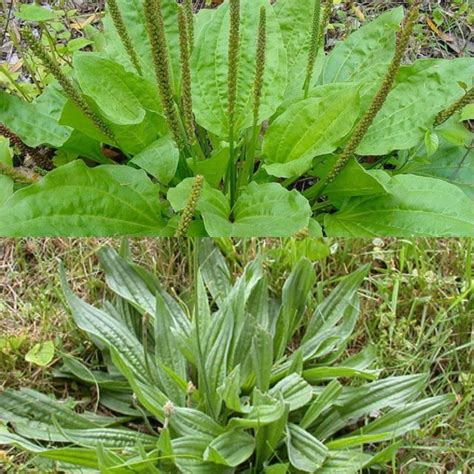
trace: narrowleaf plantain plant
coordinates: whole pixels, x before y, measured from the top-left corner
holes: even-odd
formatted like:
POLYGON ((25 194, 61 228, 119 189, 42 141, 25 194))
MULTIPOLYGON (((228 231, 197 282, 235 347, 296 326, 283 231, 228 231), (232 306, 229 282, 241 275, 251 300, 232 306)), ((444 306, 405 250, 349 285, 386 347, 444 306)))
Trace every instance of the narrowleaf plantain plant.
POLYGON ((15 146, 23 141, 34 158, 36 146, 47 146, 57 151, 53 163, 35 162, 40 168, 56 167, 45 176, 37 175, 31 185, 12 171, 9 157, 1 158, 0 235, 86 235, 223 236, 287 236, 306 230, 313 235, 363 236, 474 235, 472 135, 461 121, 461 111, 473 101, 474 58, 424 59, 402 66, 419 13, 419 0, 404 14, 403 7, 390 10, 337 44, 331 52, 325 54, 325 32, 333 7, 332 0, 228 0, 216 9, 202 9, 195 15, 190 0, 178 4, 175 0, 109 1, 102 31, 94 33, 92 51, 77 51, 71 58, 72 67, 51 54, 28 26, 22 34, 30 52, 55 79, 30 103, 5 92, 0 92, 0 122, 15 146), (198 177, 204 178, 194 208, 184 209, 198 177))
POLYGON ((234 282, 223 256, 207 241, 197 242, 194 283, 193 299, 187 306, 167 293, 153 274, 129 261, 124 247, 120 254, 107 247, 100 252, 101 263, 114 298, 99 309, 86 303, 72 293, 63 274, 63 289, 74 320, 102 353, 97 368, 68 355, 57 375, 71 378, 94 390, 95 410, 78 413, 67 403, 26 388, 17 391, 5 390, 0 396, 0 444, 12 445, 33 455, 33 466, 43 472, 112 472, 250 473, 355 473, 380 469, 392 459, 400 445, 396 439, 417 428, 423 419, 434 415, 451 401, 450 395, 419 399, 427 379, 426 375, 408 375, 379 378, 380 372, 374 368, 376 356, 372 347, 347 357, 345 350, 359 315, 359 288, 368 271, 366 266, 341 279, 338 285, 311 313, 308 308, 316 275, 309 259, 298 261, 285 283, 279 298, 272 298, 261 257, 250 263, 234 282))

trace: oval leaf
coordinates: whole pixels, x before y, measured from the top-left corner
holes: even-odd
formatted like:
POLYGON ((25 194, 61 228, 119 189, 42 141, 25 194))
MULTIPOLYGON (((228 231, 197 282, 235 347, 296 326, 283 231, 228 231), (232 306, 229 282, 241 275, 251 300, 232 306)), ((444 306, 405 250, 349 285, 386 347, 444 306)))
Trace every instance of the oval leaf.
MULTIPOLYGON (((262 5, 267 7, 267 43, 272 46, 267 48, 266 67, 260 112, 261 121, 271 116, 282 101, 287 81, 287 60, 278 22, 272 6, 265 0, 242 0, 240 28, 241 33, 236 106, 236 129, 246 128, 253 124, 253 114, 252 110, 256 57, 256 42, 259 20, 259 10, 262 5)), ((193 100, 197 122, 214 134, 221 136, 227 136, 229 132, 228 93, 228 54, 229 32, 229 3, 225 2, 212 16, 200 34, 192 56, 193 100)))
POLYGON ((158 189, 146 176, 144 172, 125 167, 113 166, 102 166, 91 169, 79 160, 53 171, 39 182, 15 193, 0 209, 0 235, 7 236, 101 236, 147 234, 157 235, 164 226, 164 222, 160 215, 161 209, 158 199, 158 189))
POLYGON ((407 175, 400 175, 393 178, 389 185, 390 194, 352 199, 336 214, 326 216, 325 221, 327 233, 332 236, 356 236, 360 237, 387 236, 399 237, 430 236, 436 237, 445 236, 474 236, 474 208, 470 199, 457 186, 437 179, 407 175))

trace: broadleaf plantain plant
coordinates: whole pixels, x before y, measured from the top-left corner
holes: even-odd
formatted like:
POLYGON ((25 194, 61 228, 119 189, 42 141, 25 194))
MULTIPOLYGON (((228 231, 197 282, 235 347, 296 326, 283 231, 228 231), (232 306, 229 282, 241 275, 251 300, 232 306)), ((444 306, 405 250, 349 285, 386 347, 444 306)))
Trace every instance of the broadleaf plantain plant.
POLYGON ((270 296, 268 279, 259 256, 234 280, 223 256, 208 241, 196 242, 193 297, 188 305, 174 298, 162 288, 155 275, 129 261, 125 247, 119 253, 107 247, 99 255, 113 299, 105 302, 101 310, 88 304, 73 294, 63 272, 63 288, 76 325, 90 337, 102 355, 95 367, 67 355, 57 376, 72 378, 94 390, 95 411, 76 412, 71 405, 29 389, 7 390, 0 394, 0 444, 12 445, 32 454, 36 469, 66 472, 101 472, 264 473, 308 472, 315 473, 354 473, 383 468, 400 446, 396 439, 417 428, 422 420, 437 413, 453 399, 449 396, 419 399, 428 378, 424 375, 408 375, 379 378, 381 372, 375 369, 376 355, 372 347, 347 357, 346 349, 359 315, 358 290, 369 270, 366 266, 342 278, 337 286, 313 311, 309 311, 316 274, 310 261, 304 258, 295 265, 278 298, 270 296))
MULTIPOLYGON (((311 234, 362 236, 474 235, 472 135, 460 120, 462 109, 472 101, 473 58, 424 59, 402 66, 421 3, 417 0, 405 15, 402 7, 390 10, 337 44, 328 55, 324 50, 325 32, 333 6, 331 0, 228 0, 216 9, 204 9, 193 15, 191 1, 178 4, 175 0, 109 1, 102 32, 95 33, 93 50, 75 52, 70 63, 59 64, 27 27, 23 35, 30 51, 56 79, 31 104, 5 92, 0 92, 0 119, 3 134, 24 142, 34 160, 36 146, 48 146, 56 151, 55 170, 26 177, 11 169, 9 156, 1 161, 0 235, 129 235, 252 236, 287 236, 308 229, 311 234), (198 175, 204 178, 192 215, 185 208, 198 175)), ((44 159, 35 163, 44 169, 44 159)))

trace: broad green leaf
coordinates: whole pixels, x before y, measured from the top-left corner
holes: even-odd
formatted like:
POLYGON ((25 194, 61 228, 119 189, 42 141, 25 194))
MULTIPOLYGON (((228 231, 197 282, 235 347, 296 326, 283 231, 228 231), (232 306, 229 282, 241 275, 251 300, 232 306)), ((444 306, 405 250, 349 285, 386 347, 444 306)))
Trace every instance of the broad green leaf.
POLYGON ((54 357, 55 351, 54 343, 51 341, 45 341, 47 342, 37 344, 31 348, 25 356, 25 361, 32 363, 41 367, 44 367, 50 364, 54 357))
MULTIPOLYGON (((298 94, 302 95, 305 79, 305 74, 301 72, 306 70, 309 52, 312 26, 312 16, 314 0, 279 0, 274 7, 278 20, 288 59, 288 86, 285 97, 292 97, 298 94), (298 25, 297 29, 294 25, 298 25)), ((320 45, 320 54, 316 60, 315 69, 313 76, 313 84, 315 83, 321 72, 324 62, 324 46, 320 45)))
POLYGON ((224 428, 215 422, 211 417, 200 411, 191 408, 175 407, 170 420, 171 427, 181 436, 193 436, 197 435, 210 441, 219 436, 224 432, 224 428))
POLYGON ((88 46, 92 45, 95 43, 91 40, 83 37, 79 37, 71 40, 67 43, 67 49, 68 51, 71 55, 78 51, 82 50, 88 46))
POLYGON ((56 19, 58 17, 58 13, 52 8, 46 8, 36 4, 21 4, 15 14, 16 17, 26 21, 38 22, 42 22, 56 19))
POLYGON ((285 402, 289 404, 289 410, 292 411, 296 410, 308 404, 311 400, 313 396, 312 387, 302 377, 295 373, 294 373, 279 381, 275 386, 274 385, 268 393, 275 398, 282 398, 285 402))
POLYGON ((450 60, 419 60, 410 66, 402 67, 397 77, 396 84, 357 151, 358 155, 384 155, 394 150, 404 150, 412 148, 424 139, 425 130, 431 128, 438 113, 452 104, 464 95, 464 90, 457 85, 456 81, 470 82, 474 73, 474 58, 469 57, 450 60))
POLYGON ((387 236, 407 237, 420 236, 447 236, 468 237, 474 235, 474 208, 470 199, 455 185, 436 179, 411 175, 399 175, 391 179, 389 185, 390 195, 355 198, 351 199, 338 213, 325 216, 326 232, 332 236, 356 236, 360 237, 387 236))
POLYGON ((285 403, 282 401, 275 401, 271 404, 264 404, 254 405, 249 413, 242 418, 232 417, 228 424, 228 428, 240 427, 245 429, 250 428, 259 428, 276 422, 282 418, 286 411, 285 403))
POLYGON ((460 120, 463 121, 474 120, 474 104, 469 104, 462 110, 460 120))
POLYGON ((359 115, 359 88, 352 83, 338 88, 335 92, 332 85, 320 86, 317 92, 318 97, 311 97, 294 103, 272 123, 265 135, 263 146, 263 152, 265 156, 265 169, 269 174, 280 177, 298 177, 310 168, 314 157, 334 152, 352 128, 359 115))
MULTIPOLYGON (((387 185, 391 179, 390 175, 382 170, 367 170, 355 159, 351 159, 344 169, 338 175, 334 181, 328 185, 324 192, 329 196, 334 204, 341 202, 348 197, 355 196, 361 196, 383 194, 387 193, 388 189, 387 185)), ((337 159, 337 156, 331 156, 317 162, 313 171, 315 175, 321 178, 325 178, 332 169, 337 159)))
POLYGON ((305 430, 297 425, 290 423, 287 429, 287 440, 286 440, 289 459, 292 466, 301 471, 312 473, 316 471, 323 465, 328 453, 328 449, 317 439, 305 430))
POLYGON ((322 76, 322 83, 345 82, 355 82, 362 84, 361 95, 363 107, 367 106, 369 101, 376 91, 383 78, 395 52, 396 34, 403 16, 403 8, 400 7, 389 11, 370 23, 362 27, 350 35, 346 41, 338 43, 334 49, 327 58, 322 76))
POLYGON ((245 463, 246 460, 251 456, 255 449, 255 439, 250 435, 243 431, 237 430, 231 430, 224 433, 211 442, 204 453, 204 460, 213 462, 217 464, 221 464, 232 467, 237 467, 245 463))
POLYGON ((474 200, 474 149, 467 149, 463 147, 453 145, 445 142, 436 153, 426 162, 413 161, 403 170, 409 173, 427 177, 438 178, 453 184, 457 186, 463 190, 467 196, 474 200))
POLYGON ((71 128, 60 125, 58 122, 65 104, 66 100, 55 87, 49 86, 46 91, 33 102, 28 103, 13 95, 0 91, 0 123, 5 125, 21 138, 23 142, 32 147, 36 147, 40 145, 49 145, 53 147, 59 147, 67 141, 72 132, 71 128))
POLYGON ((161 113, 161 107, 156 87, 152 83, 145 80, 139 76, 125 70, 123 66, 113 61, 89 52, 79 52, 74 55, 73 60, 74 71, 79 84, 83 92, 95 102, 104 116, 113 123, 120 125, 135 125, 141 123, 145 118, 146 110, 157 113, 161 113))
POLYGON ((439 136, 434 132, 428 129, 425 135, 425 146, 427 154, 428 157, 432 156, 438 150, 439 146, 439 136))
POLYGON ((0 163, 12 167, 13 165, 13 150, 9 140, 6 137, 0 136, 0 163))
POLYGON ((99 164, 114 164, 112 159, 105 157, 100 142, 76 130, 74 130, 69 138, 61 147, 52 160, 57 167, 65 165, 77 158, 80 157, 88 158, 99 164))
POLYGON ((204 460, 203 455, 209 444, 209 440, 201 436, 186 436, 172 440, 172 445, 174 456, 174 462, 182 474, 223 474, 228 472, 228 467, 215 464, 204 460))
POLYGON ((359 387, 350 387, 344 390, 337 400, 337 404, 333 406, 318 419, 314 429, 313 434, 317 437, 324 440, 344 427, 351 420, 356 420, 361 417, 370 413, 374 410, 378 410, 388 407, 399 407, 414 399, 426 383, 426 376, 422 375, 409 375, 407 376, 391 377, 366 384, 359 387))
MULTIPOLYGON (((236 203, 233 214, 233 222, 230 221, 231 210, 228 200, 220 191, 213 189, 206 183, 201 194, 197 208, 203 218, 206 230, 211 237, 242 237, 271 236, 275 237, 290 236, 308 226, 311 210, 308 202, 296 190, 288 191, 276 183, 258 184, 253 182, 242 191, 236 203)), ((182 211, 190 194, 194 180, 188 178, 168 192, 168 199, 176 212, 182 211)))
POLYGON ((154 177, 161 183, 166 185, 172 180, 176 173, 179 159, 179 151, 170 136, 166 136, 159 139, 152 144, 133 158, 130 162, 141 168, 154 177))
POLYGON ((0 235, 13 237, 22 235, 37 236, 103 236, 135 234, 157 235, 164 227, 158 195, 158 188, 149 181, 144 172, 125 167, 111 166, 102 166, 95 168, 89 168, 79 159, 50 173, 38 183, 18 191, 0 208, 0 235))
MULTIPOLYGON (((144 76, 152 82, 156 81, 155 71, 152 59, 151 48, 147 32, 146 21, 143 10, 143 2, 140 0, 116 0, 122 15, 130 37, 138 54, 139 59, 144 76)), ((162 0, 161 2, 167 37, 168 47, 172 60, 172 67, 177 83, 179 78, 179 59, 177 9, 177 5, 175 0, 162 0)), ((104 21, 105 52, 109 58, 126 66, 128 70, 136 72, 134 67, 116 30, 109 12, 107 10, 104 21)))
POLYGON ((14 184, 12 180, 6 176, 2 175, 0 175, 0 206, 1 206, 13 195, 14 189, 14 184))
MULTIPOLYGON (((259 120, 263 121, 271 116, 282 101, 287 79, 287 60, 278 22, 272 6, 264 0, 241 0, 241 6, 239 67, 238 71, 236 113, 236 131, 253 125, 253 115, 252 110, 256 57, 256 42, 259 19, 259 9, 263 4, 267 9, 267 44, 271 45, 267 50, 264 83, 259 120)), ((198 37, 191 61, 194 110, 197 122, 215 135, 227 137, 229 133, 228 92, 229 5, 226 1, 210 18, 198 37)))
POLYGON ((188 163, 195 175, 202 175, 209 184, 213 187, 218 187, 227 170, 230 157, 229 146, 225 143, 221 148, 213 152, 211 156, 208 159, 194 163, 191 158, 188 163))
POLYGON ((337 399, 342 389, 342 385, 337 380, 333 380, 320 392, 312 403, 307 409, 299 424, 302 428, 306 429, 320 416, 322 412, 329 408, 337 399))
MULTIPOLYGON (((138 154, 156 141, 159 135, 165 135, 169 133, 165 122, 162 116, 147 110, 143 121, 135 125, 118 125, 104 118, 103 120, 108 126, 114 135, 115 142, 108 137, 102 134, 99 130, 87 116, 69 100, 68 100, 62 112, 59 123, 73 128, 94 140, 120 148, 125 153, 134 155, 138 154)), ((96 113, 100 114, 98 108, 93 104, 92 108, 96 108, 96 113)))

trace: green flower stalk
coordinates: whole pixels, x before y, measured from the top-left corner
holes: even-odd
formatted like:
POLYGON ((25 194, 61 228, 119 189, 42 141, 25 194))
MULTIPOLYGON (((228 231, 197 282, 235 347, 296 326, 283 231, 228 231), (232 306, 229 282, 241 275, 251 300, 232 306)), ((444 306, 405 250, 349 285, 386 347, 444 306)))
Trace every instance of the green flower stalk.
POLYGON ((178 20, 180 47, 180 55, 182 79, 182 104, 184 125, 188 142, 192 144, 195 143, 195 136, 192 97, 190 61, 189 41, 188 32, 188 25, 185 12, 183 6, 178 6, 178 20))
POLYGON ((107 2, 109 9, 110 14, 116 30, 120 38, 131 61, 139 75, 142 75, 142 70, 139 58, 137 53, 134 47, 116 0, 108 0, 107 2))
POLYGON ((260 9, 260 13, 256 53, 256 68, 253 92, 253 130, 247 150, 244 167, 239 178, 239 186, 242 187, 251 180, 255 164, 255 152, 261 128, 259 121, 260 112, 263 89, 266 64, 267 32, 267 26, 266 9, 264 5, 260 9))
POLYGON ((162 11, 161 0, 145 0, 144 9, 148 33, 151 45, 154 65, 161 101, 163 105, 165 118, 175 141, 180 149, 184 147, 184 141, 181 132, 180 123, 173 96, 170 67, 164 21, 162 11))
POLYGON ((235 111, 237 95, 239 60, 240 34, 240 0, 230 0, 230 25, 229 40, 228 63, 228 108, 230 127, 232 130, 235 120, 235 111))
POLYGON ((9 129, 5 125, 0 125, 0 134, 9 139, 11 144, 15 146, 25 155, 30 156, 33 161, 35 165, 46 170, 50 170, 53 168, 51 160, 42 155, 35 149, 28 146, 16 135, 9 129))
POLYGON ((325 34, 330 21, 331 15, 333 8, 333 0, 325 0, 325 4, 324 6, 323 13, 320 26, 319 37, 318 42, 319 48, 322 47, 324 48, 325 38, 325 34))
POLYGON ((0 174, 8 177, 18 184, 30 185, 35 183, 39 181, 41 177, 36 174, 30 176, 14 168, 8 166, 0 162, 0 174))
POLYGON ((240 0, 230 0, 229 8, 230 12, 229 47, 228 56, 228 104, 229 126, 230 157, 228 171, 228 179, 229 183, 231 208, 235 205, 237 189, 235 165, 236 166, 234 143, 234 132, 238 82, 239 62, 240 34, 240 0))
POLYGON ((321 23, 321 4, 320 0, 315 0, 313 15, 312 29, 311 32, 310 47, 308 57, 306 76, 304 87, 305 89, 305 97, 307 97, 316 61, 319 48, 319 44, 321 23))
POLYGON ((22 30, 22 36, 36 57, 38 57, 46 68, 56 79, 62 87, 64 92, 67 96, 82 112, 93 124, 96 128, 114 143, 116 142, 114 134, 109 127, 95 112, 86 101, 77 87, 68 79, 59 66, 50 56, 45 49, 34 37, 31 31, 26 28, 22 30))
POLYGON ((254 119, 254 126, 257 126, 259 120, 260 110, 264 80, 266 61, 267 34, 266 13, 266 9, 263 5, 260 10, 260 16, 257 42, 256 63, 256 71, 254 87, 253 109, 254 119))
POLYGON ((180 222, 175 233, 175 237, 185 237, 194 218, 196 211, 199 199, 202 193, 204 182, 203 176, 198 175, 195 179, 191 192, 181 217, 180 222))
POLYGON ((396 52, 383 81, 381 86, 377 92, 369 108, 357 125, 353 134, 335 165, 325 180, 321 181, 305 192, 307 198, 317 198, 325 188, 334 181, 339 174, 345 167, 353 156, 382 107, 386 100, 392 88, 408 46, 418 16, 421 1, 417 0, 413 4, 404 20, 397 44, 396 52))
POLYGON ((192 0, 184 0, 184 8, 186 19, 188 36, 189 46, 189 50, 191 54, 194 47, 194 17, 192 0))
POLYGON ((474 87, 467 91, 465 95, 451 106, 438 114, 435 120, 434 126, 437 127, 443 124, 457 112, 461 110, 468 105, 474 101, 474 87))

